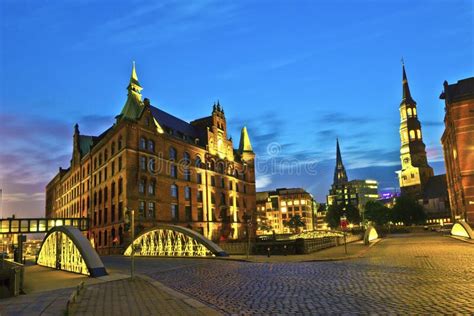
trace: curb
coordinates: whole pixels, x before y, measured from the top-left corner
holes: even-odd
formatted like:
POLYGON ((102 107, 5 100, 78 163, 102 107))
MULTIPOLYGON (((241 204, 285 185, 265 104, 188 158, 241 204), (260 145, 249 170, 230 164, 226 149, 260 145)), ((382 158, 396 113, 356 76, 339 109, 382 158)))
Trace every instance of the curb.
POLYGON ((445 237, 449 237, 466 243, 474 244, 474 240, 469 239, 456 236, 450 235, 445 235, 445 237))
POLYGON ((145 281, 151 284, 159 290, 164 292, 168 294, 174 298, 174 299, 179 300, 197 310, 205 315, 222 315, 222 313, 208 305, 205 304, 185 294, 166 286, 160 282, 152 278, 142 274, 138 274, 136 277, 140 278, 145 281))

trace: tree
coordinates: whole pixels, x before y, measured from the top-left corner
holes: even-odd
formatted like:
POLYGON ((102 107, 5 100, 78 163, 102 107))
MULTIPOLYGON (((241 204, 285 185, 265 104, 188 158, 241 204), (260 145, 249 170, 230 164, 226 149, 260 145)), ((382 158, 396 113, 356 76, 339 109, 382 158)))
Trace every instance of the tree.
POLYGON ((285 221, 283 222, 285 226, 289 227, 294 232, 298 230, 299 230, 300 227, 305 227, 305 224, 301 219, 300 215, 294 215, 287 221, 285 221))
POLYGON ((336 205, 334 204, 330 206, 326 215, 326 221, 331 228, 335 229, 339 227, 340 223, 340 219, 342 216, 346 216, 348 222, 352 224, 360 224, 360 216, 358 208, 351 204, 345 205, 336 205))
POLYGON ((378 201, 368 201, 365 206, 364 218, 367 220, 371 221, 378 225, 383 225, 387 224, 390 220, 390 209, 389 209, 380 202, 378 201))
POLYGON ((418 204, 416 200, 411 197, 407 195, 403 195, 396 199, 396 203, 392 210, 392 216, 391 220, 394 222, 402 222, 406 225, 419 224, 424 224, 426 219, 426 215, 422 206, 418 204))

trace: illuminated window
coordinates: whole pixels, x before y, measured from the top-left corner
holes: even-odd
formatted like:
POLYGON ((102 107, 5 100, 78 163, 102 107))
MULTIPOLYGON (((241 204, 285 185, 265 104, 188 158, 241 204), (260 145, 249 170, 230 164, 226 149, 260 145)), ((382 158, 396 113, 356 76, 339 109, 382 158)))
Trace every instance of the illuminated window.
POLYGON ((417 129, 417 135, 418 139, 421 139, 422 138, 421 134, 421 130, 419 129, 417 129))
POLYGON ((286 206, 286 201, 281 201, 281 205, 284 206, 286 206))
POLYGON ((409 108, 407 110, 408 117, 411 117, 412 115, 412 110, 413 109, 409 108))
POLYGON ((416 116, 417 114, 416 108, 413 108, 413 115, 416 116))
POLYGON ((402 120, 406 119, 406 110, 404 109, 399 110, 401 111, 401 114, 402 120))
POLYGON ((414 130, 410 130, 409 132, 410 138, 410 140, 414 140, 415 138, 415 131, 414 130))
POLYGON ((285 207, 281 207, 281 211, 282 213, 286 213, 287 212, 287 208, 285 207))

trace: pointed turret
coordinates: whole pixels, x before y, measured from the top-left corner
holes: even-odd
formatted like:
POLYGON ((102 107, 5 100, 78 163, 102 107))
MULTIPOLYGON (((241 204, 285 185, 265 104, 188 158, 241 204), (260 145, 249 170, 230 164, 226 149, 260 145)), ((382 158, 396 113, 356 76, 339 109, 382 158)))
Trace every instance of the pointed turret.
POLYGON ((337 138, 336 158, 336 165, 334 175, 334 184, 340 184, 348 182, 348 180, 344 165, 343 166, 342 158, 339 145, 338 139, 337 138))
POLYGON ((403 71, 402 80, 402 90, 403 88, 402 97, 402 102, 404 102, 410 104, 416 104, 416 103, 411 96, 407 77, 406 72, 404 65, 404 63, 402 60, 402 73, 403 71))
POLYGON ((253 153, 253 151, 248 134, 247 128, 244 126, 241 131, 241 135, 239 147, 239 153, 241 153, 241 154, 246 152, 251 153, 253 153))
POLYGON ((144 89, 139 85, 138 77, 136 71, 135 62, 133 62, 132 71, 130 79, 129 85, 127 86, 128 94, 127 100, 120 114, 117 118, 126 118, 130 119, 135 120, 140 116, 142 111, 144 107, 142 100, 141 90, 144 89))

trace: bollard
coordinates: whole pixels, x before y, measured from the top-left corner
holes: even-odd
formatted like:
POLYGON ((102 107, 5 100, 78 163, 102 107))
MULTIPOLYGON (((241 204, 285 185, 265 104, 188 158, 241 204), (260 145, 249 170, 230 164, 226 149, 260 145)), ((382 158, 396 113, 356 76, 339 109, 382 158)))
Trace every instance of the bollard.
POLYGON ((267 257, 270 257, 270 252, 271 248, 269 246, 267 249, 267 257))
POLYGON ((287 256, 287 245, 284 245, 284 256, 287 256))

